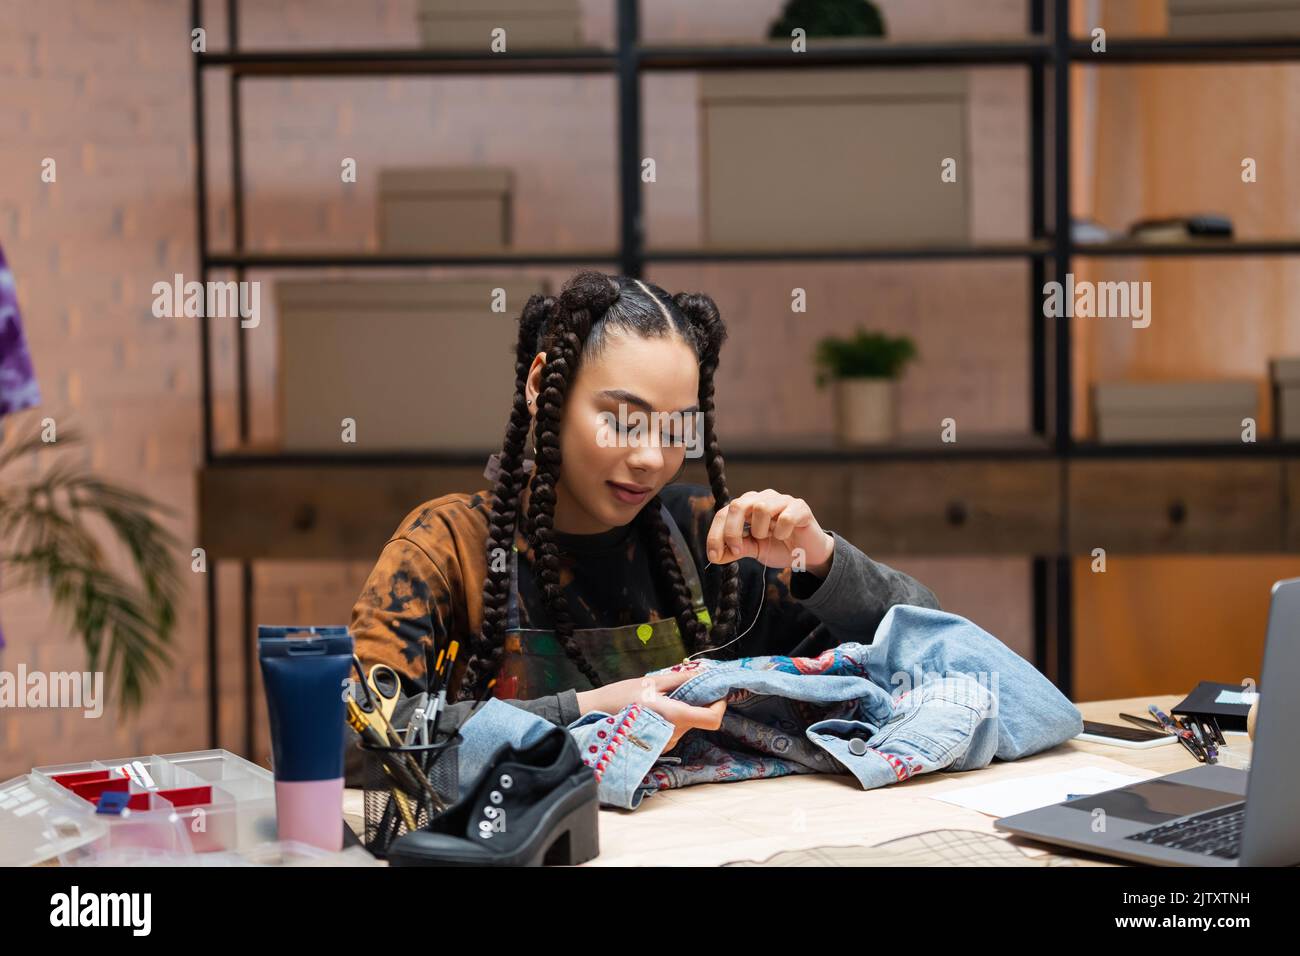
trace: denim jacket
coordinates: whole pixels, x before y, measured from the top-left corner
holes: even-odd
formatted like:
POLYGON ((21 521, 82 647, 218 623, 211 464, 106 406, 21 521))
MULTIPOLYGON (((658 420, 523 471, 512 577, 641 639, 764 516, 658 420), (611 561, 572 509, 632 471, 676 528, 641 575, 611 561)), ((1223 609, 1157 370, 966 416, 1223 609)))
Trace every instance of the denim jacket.
MULTIPOLYGON (((1082 714, 1036 668, 974 623, 949 611, 895 604, 882 619, 871 644, 843 643, 814 658, 773 655, 725 661, 698 660, 698 672, 667 696, 701 707, 725 697, 728 707, 717 731, 689 730, 669 755, 662 753, 674 729, 665 718, 637 703, 611 714, 592 710, 567 726, 599 781, 598 798, 602 805, 635 810, 647 794, 674 787, 804 773, 851 773, 865 790, 903 781, 918 773, 979 769, 996 758, 1010 761, 1058 745, 1082 731, 1082 714)), ((459 757, 462 786, 468 788, 503 741, 526 746, 552 726, 545 718, 492 699, 460 728, 465 741, 459 757)))

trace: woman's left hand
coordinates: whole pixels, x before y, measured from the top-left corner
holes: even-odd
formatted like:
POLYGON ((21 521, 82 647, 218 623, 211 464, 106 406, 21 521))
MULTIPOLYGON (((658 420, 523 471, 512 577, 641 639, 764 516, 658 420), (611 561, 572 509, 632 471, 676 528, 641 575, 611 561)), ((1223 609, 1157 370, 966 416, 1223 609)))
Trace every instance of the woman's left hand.
POLYGON ((755 558, 768 567, 791 567, 824 577, 829 569, 834 550, 834 539, 822 529, 805 501, 770 489, 748 492, 734 499, 717 512, 705 541, 710 562, 721 564, 747 557, 755 558), (750 527, 748 536, 743 531, 747 522, 750 527))

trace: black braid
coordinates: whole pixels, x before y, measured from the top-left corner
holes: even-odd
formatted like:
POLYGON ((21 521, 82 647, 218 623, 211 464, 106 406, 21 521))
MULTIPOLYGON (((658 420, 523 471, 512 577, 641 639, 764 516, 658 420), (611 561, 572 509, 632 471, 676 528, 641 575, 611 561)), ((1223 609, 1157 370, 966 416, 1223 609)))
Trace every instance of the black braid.
MULTIPOLYGON (((714 383, 721 347, 727 336, 727 331, 713 300, 704 294, 678 293, 672 301, 691 322, 698 335, 698 352, 700 356, 699 403, 703 425, 706 466, 715 505, 715 513, 731 501, 725 478, 725 464, 717 437, 714 398, 714 383)), ((717 612, 709 638, 711 647, 717 647, 730 641, 736 632, 739 608, 739 563, 734 561, 722 566, 722 581, 717 612)), ((728 656, 738 656, 738 649, 732 647, 728 656)))
POLYGON ((500 471, 495 483, 487 544, 487 567, 482 598, 482 621, 479 633, 472 639, 462 678, 453 692, 453 700, 466 698, 470 693, 460 693, 459 689, 484 691, 488 682, 497 672, 504 652, 505 612, 510 584, 510 561, 516 527, 519 502, 527 474, 523 469, 524 449, 531 421, 526 396, 526 380, 534 357, 540 329, 556 307, 556 298, 533 294, 522 309, 515 359, 516 380, 512 408, 500 459, 500 471))
POLYGON ((594 320, 604 315, 618 295, 617 284, 598 272, 581 272, 572 278, 562 291, 554 326, 546 331, 541 350, 546 353, 535 427, 537 438, 537 463, 530 489, 527 529, 534 548, 534 571, 557 637, 566 653, 593 686, 598 688, 603 682, 573 639, 573 623, 560 580, 559 549, 554 538, 555 489, 561 477, 561 449, 559 436, 565 401, 594 320))

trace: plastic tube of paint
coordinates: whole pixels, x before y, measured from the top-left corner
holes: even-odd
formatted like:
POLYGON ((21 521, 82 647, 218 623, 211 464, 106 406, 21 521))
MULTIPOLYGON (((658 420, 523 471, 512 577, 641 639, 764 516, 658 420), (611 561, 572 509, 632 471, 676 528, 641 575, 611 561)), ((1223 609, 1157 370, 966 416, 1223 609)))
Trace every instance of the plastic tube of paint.
POLYGON ((267 701, 274 764, 278 839, 294 840, 338 852, 343 842, 344 729, 345 707, 343 692, 352 667, 353 639, 346 627, 312 627, 258 626, 259 655, 267 701))

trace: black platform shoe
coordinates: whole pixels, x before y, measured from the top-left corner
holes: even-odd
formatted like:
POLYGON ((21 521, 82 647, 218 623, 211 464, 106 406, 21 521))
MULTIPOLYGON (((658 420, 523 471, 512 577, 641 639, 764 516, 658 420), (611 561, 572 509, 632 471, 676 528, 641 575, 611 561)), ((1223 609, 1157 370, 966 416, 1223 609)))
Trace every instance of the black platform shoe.
POLYGON ((529 747, 520 750, 506 743, 495 753, 473 789, 437 817, 424 829, 405 834, 392 843, 387 858, 391 866, 513 866, 574 865, 594 858, 599 853, 597 782, 593 772, 582 760, 573 737, 558 725, 529 747))

